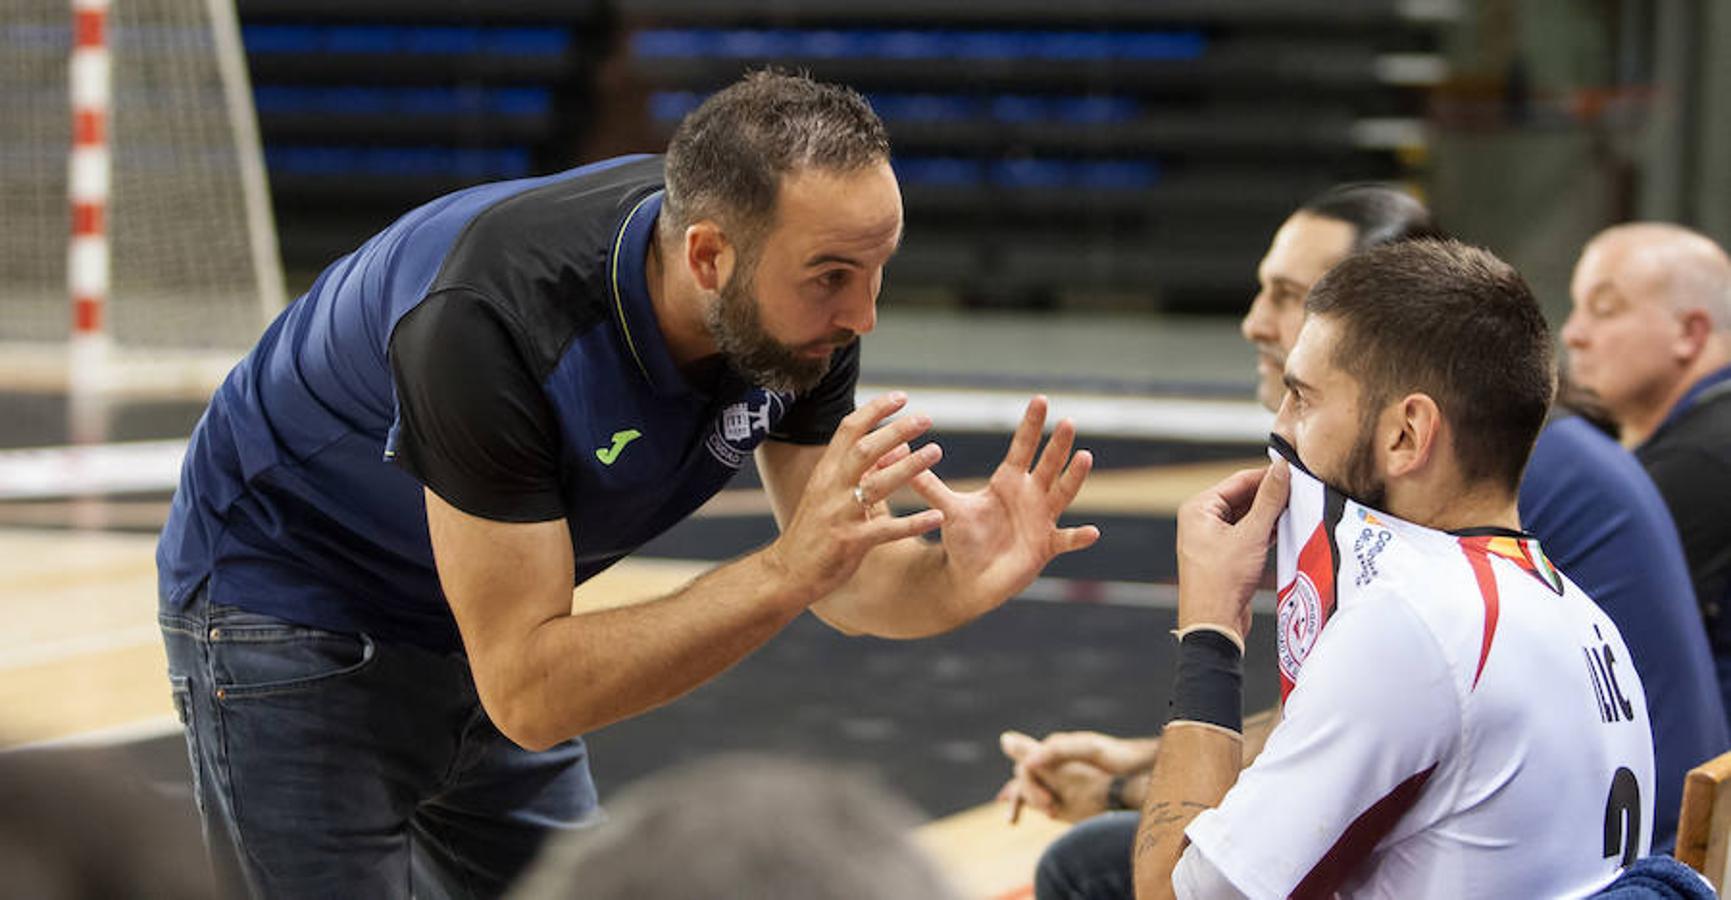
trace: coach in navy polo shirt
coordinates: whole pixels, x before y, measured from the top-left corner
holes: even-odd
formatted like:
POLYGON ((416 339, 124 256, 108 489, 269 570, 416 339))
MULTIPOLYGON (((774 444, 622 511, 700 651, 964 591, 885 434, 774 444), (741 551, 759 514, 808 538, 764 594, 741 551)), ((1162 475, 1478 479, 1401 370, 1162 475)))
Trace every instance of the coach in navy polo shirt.
POLYGON ((842 631, 897 637, 937 634, 992 609, 1027 585, 1053 556, 1092 544, 1097 529, 1056 527, 1092 465, 1065 421, 1037 456, 1046 405, 1036 398, 987 488, 957 495, 929 471, 942 451, 910 445, 931 423, 903 409, 899 394, 854 407, 859 336, 873 329, 883 269, 902 238, 902 207, 882 123, 855 92, 788 75, 757 73, 714 96, 680 125, 665 157, 622 158, 540 178, 474 187, 420 206, 325 271, 227 378, 195 432, 159 554, 162 621, 175 696, 189 738, 201 808, 213 839, 231 843, 253 893, 266 896, 497 896, 522 868, 548 830, 590 820, 597 805, 580 734, 672 700, 737 662, 807 608, 842 631), (697 509, 754 453, 782 532, 774 542, 646 605, 573 615, 571 589, 697 509), (882 500, 910 484, 933 508, 896 517, 882 500))

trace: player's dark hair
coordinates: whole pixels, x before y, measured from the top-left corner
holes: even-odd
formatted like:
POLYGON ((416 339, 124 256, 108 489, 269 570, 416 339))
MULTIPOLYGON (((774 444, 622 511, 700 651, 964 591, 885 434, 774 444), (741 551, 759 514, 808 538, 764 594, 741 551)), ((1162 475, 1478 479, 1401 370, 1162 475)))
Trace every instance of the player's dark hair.
POLYGON ((1512 492, 1516 489, 1556 388, 1555 366, 1548 326, 1527 283, 1513 268, 1488 251, 1451 240, 1422 240, 1396 242, 1350 256, 1318 281, 1307 298, 1307 313, 1328 318, 1340 328, 1332 362, 1355 378, 1361 389, 1365 417, 1374 417, 1389 403, 1415 391, 1430 395, 1452 427, 1459 464, 1468 481, 1494 480, 1512 492))
POLYGON ((735 241, 749 246, 770 229, 782 177, 795 170, 810 168, 846 173, 889 159, 890 149, 886 128, 865 99, 851 88, 817 82, 806 76, 771 70, 753 72, 707 99, 678 125, 666 153, 666 193, 661 220, 665 235, 676 234, 692 223, 711 218, 730 230, 735 241))
POLYGON ((1390 185, 1371 182, 1357 182, 1334 186, 1304 203, 1299 211, 1353 225, 1356 233, 1353 250, 1358 251, 1402 240, 1448 238, 1447 234, 1439 227, 1426 207, 1410 194, 1390 185))

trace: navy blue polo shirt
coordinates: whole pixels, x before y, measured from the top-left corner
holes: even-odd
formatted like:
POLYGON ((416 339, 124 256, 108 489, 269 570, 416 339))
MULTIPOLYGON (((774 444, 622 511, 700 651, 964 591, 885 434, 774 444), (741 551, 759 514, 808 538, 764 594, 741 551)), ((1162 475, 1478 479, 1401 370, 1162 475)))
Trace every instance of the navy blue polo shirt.
POLYGON ((1541 540, 1549 558, 1604 610, 1623 636, 1645 690, 1654 741, 1657 790, 1652 844, 1656 852, 1674 843, 1684 777, 1689 769, 1731 747, 1708 643, 1702 627, 1683 549, 1662 497, 1633 455, 1581 418, 1571 417, 1552 421, 1541 432, 1520 487, 1518 500, 1522 526, 1541 540))
POLYGON ((539 178, 478 186, 440 198, 412 211, 321 274, 311 289, 281 314, 218 390, 194 433, 158 555, 161 604, 174 612, 208 579, 210 600, 318 627, 453 651, 461 642, 438 581, 426 525, 423 486, 469 514, 502 521, 566 520, 575 556, 574 584, 591 577, 675 524, 723 487, 763 439, 824 444, 853 405, 858 343, 838 351, 823 382, 803 395, 771 392, 747 383, 717 360, 681 371, 664 344, 642 271, 663 195, 660 157, 626 157, 539 178))

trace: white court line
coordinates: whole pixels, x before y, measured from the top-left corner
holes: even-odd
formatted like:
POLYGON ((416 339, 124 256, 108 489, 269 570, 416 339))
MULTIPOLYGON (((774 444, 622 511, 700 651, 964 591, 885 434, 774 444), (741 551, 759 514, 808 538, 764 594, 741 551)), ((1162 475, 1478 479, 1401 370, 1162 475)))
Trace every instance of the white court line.
POLYGON ((161 440, 82 446, 69 446, 0 450, 0 500, 38 499, 86 494, 119 494, 170 490, 178 484, 179 472, 187 442, 183 440, 161 440))
MULTIPOLYGON (((1040 577, 1015 599, 1023 601, 1091 604, 1176 610, 1178 599, 1177 588, 1175 584, 1125 581, 1101 581, 1040 577)), ((1275 592, 1259 589, 1252 597, 1252 611, 1259 613, 1275 613, 1275 592)))
MULTIPOLYGON (((91 445, 0 450, 0 500, 40 499, 95 494, 155 493, 175 488, 187 444, 183 439, 91 445)), ((1071 418, 1084 438, 1113 437, 1200 442, 1265 443, 1274 417, 1254 402, 1057 393, 1049 395, 1052 419, 1071 418)), ((910 396, 910 406, 930 415, 939 431, 970 432, 1012 432, 1022 416, 1030 393, 902 387, 910 396)), ((861 385, 857 394, 865 399, 893 388, 889 386, 861 385)))
POLYGON ((182 728, 178 719, 173 713, 80 733, 28 743, 0 749, 0 754, 17 752, 88 747, 113 746, 148 741, 180 733, 182 728))
MULTIPOLYGON (((1260 445, 1266 442, 1275 416, 1253 400, 1239 401, 1058 392, 1048 393, 1050 419, 1071 418, 1081 435, 1197 442, 1242 442, 1260 445)), ((909 407, 931 415, 936 431, 1009 432, 1019 424, 1032 391, 934 389, 918 387, 861 384, 855 394, 863 400, 892 389, 905 391, 910 397, 909 407)))

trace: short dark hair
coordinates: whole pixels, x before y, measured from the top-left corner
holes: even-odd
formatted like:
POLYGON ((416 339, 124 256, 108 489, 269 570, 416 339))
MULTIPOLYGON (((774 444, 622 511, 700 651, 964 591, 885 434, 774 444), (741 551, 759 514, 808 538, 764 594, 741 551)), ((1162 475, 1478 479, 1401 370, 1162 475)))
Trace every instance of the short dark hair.
POLYGON ((1556 388, 1555 365, 1548 326, 1527 283, 1513 268, 1488 251, 1448 239, 1395 242, 1350 256, 1312 286, 1306 312, 1331 319, 1340 329, 1332 363, 1351 374, 1360 385, 1367 418, 1397 398, 1417 390, 1432 397, 1453 429, 1459 464, 1469 482, 1494 479, 1511 491, 1516 489, 1556 388))
POLYGON ((1355 228, 1356 237, 1352 248, 1355 252, 1398 241, 1421 239, 1445 239, 1449 236, 1437 224, 1428 209, 1418 200, 1406 192, 1391 185, 1373 182, 1356 182, 1337 185, 1310 199, 1299 208, 1302 212, 1347 223, 1355 228))
POLYGON ((734 240, 752 243, 769 229, 782 177, 794 170, 810 167, 846 173, 889 159, 890 147, 886 129, 867 101, 851 88, 818 82, 806 76, 773 70, 755 71, 708 98, 678 124, 665 156, 666 195, 661 222, 673 232, 708 217, 735 231, 734 240))

